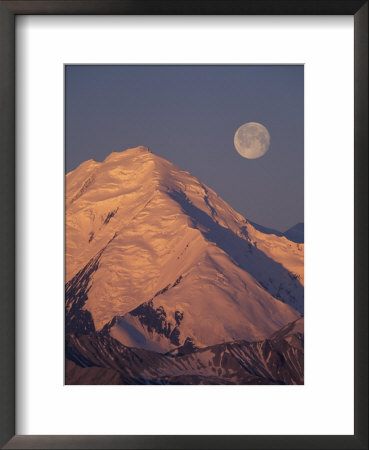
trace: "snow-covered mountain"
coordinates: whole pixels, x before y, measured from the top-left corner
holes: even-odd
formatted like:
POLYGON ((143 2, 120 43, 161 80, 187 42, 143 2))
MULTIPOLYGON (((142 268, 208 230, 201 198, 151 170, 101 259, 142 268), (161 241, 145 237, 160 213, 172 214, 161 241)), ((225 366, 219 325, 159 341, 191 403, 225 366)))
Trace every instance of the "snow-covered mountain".
POLYGON ((68 335, 66 342, 66 384, 304 384, 304 318, 287 325, 267 339, 259 342, 235 341, 198 349, 188 344, 169 353, 163 354, 138 348, 128 348, 109 336, 102 333, 95 333, 88 335, 68 335))
POLYGON ((285 237, 261 232, 235 211, 212 190, 196 178, 168 161, 153 154, 144 146, 109 155, 103 162, 87 161, 66 175, 66 334, 86 334, 98 332, 99 339, 118 341, 124 346, 145 349, 153 352, 166 353, 190 344, 195 348, 203 348, 227 342, 242 340, 250 342, 264 340, 287 324, 302 317, 304 306, 303 280, 304 276, 303 255, 305 246, 290 241, 285 237))

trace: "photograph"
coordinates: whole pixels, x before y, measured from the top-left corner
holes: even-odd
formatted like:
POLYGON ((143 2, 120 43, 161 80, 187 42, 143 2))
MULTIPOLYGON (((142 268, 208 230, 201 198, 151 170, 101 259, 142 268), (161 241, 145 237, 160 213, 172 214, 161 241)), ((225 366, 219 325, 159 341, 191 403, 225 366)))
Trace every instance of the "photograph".
POLYGON ((64 381, 66 385, 304 385, 304 65, 81 65, 66 64, 64 69, 65 173, 65 348, 64 381))

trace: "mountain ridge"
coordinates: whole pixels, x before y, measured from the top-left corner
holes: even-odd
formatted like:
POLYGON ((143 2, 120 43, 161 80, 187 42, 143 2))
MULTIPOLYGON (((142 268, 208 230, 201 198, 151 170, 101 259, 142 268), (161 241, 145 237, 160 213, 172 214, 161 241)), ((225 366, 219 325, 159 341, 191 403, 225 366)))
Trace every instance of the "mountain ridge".
POLYGON ((253 342, 241 341, 227 342, 200 349, 194 348, 186 352, 163 354, 138 348, 129 348, 108 335, 97 333, 89 335, 67 335, 66 344, 67 366, 66 364, 67 384, 298 384, 304 384, 304 351, 303 319, 298 319, 264 341, 253 342))
POLYGON ((284 232, 263 226, 251 221, 249 221, 253 227, 265 234, 273 234, 280 237, 284 236, 289 240, 296 243, 304 243, 304 223, 301 222, 297 223, 285 231, 284 232))
POLYGON ((303 245, 293 243, 282 237, 269 237, 256 229, 243 217, 235 211, 210 188, 187 172, 151 153, 144 146, 109 155, 101 164, 90 159, 68 174, 66 180, 66 232, 67 330, 71 332, 89 332, 106 329, 123 344, 136 345, 138 338, 143 347, 164 353, 183 344, 188 339, 201 346, 242 338, 264 338, 303 314, 303 245))

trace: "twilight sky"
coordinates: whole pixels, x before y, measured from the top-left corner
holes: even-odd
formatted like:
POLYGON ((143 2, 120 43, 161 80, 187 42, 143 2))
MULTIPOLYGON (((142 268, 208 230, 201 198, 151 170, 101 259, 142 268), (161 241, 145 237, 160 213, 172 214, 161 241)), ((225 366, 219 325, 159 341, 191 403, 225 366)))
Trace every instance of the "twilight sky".
POLYGON ((204 66, 90 65, 67 65, 66 70, 66 172, 71 171, 84 161, 92 158, 100 162, 112 152, 142 145, 149 147, 152 152, 171 161, 191 173, 212 188, 235 209, 250 220, 264 226, 284 231, 298 222, 303 222, 304 200, 304 75, 303 66, 280 65, 204 66), (238 127, 247 122, 260 122, 269 130, 271 141, 269 151, 261 158, 253 160, 242 158, 234 148, 233 137, 238 127))

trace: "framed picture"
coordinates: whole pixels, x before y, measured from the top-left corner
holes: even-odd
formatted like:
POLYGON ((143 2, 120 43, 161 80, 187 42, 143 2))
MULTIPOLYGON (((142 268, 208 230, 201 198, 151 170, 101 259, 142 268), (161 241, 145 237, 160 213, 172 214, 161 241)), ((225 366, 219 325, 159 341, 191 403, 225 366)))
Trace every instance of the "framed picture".
POLYGON ((2 261, 1 344, 1 446, 11 448, 368 448, 367 431, 367 155, 368 146, 367 59, 368 5, 365 1, 319 2, 230 2, 224 3, 87 1, 4 1, 0 3, 1 99, 2 261))

